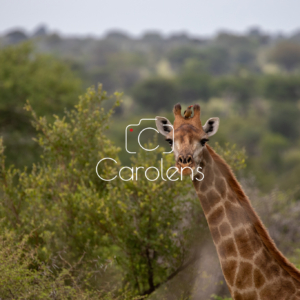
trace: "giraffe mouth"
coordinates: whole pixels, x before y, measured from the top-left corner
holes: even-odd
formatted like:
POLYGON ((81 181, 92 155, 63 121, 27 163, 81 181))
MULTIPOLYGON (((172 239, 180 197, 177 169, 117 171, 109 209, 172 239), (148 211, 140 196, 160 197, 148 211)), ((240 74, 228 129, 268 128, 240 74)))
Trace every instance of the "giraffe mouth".
POLYGON ((192 174, 193 172, 194 174, 195 168, 195 164, 188 164, 184 165, 177 163, 176 166, 178 170, 178 173, 183 175, 184 176, 188 176, 192 174))

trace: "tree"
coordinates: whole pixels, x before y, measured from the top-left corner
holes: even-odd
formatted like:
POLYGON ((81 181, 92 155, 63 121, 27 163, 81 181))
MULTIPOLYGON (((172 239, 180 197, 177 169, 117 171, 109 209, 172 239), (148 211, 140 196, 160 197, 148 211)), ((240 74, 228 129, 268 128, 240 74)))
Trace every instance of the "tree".
POLYGON ((0 130, 4 137, 8 150, 8 158, 9 162, 19 165, 24 164, 30 164, 35 160, 38 153, 30 138, 33 134, 29 119, 23 108, 28 99, 35 108, 37 113, 42 115, 51 116, 55 113, 59 115, 63 112, 64 108, 69 108, 75 103, 77 98, 81 91, 81 80, 73 73, 68 65, 50 56, 35 53, 32 45, 28 43, 2 48, 0 51, 0 82, 1 86, 0 91, 0 130), (20 160, 20 148, 24 151, 20 160))
POLYGON ((259 82, 259 86, 261 94, 265 97, 269 99, 274 100, 281 102, 291 102, 294 106, 296 102, 300 97, 300 75, 289 75, 270 75, 262 77, 259 82))
POLYGON ((203 53, 203 60, 207 65, 207 69, 210 74, 215 75, 220 75, 228 73, 230 70, 231 64, 230 66, 231 60, 230 54, 229 52, 226 48, 222 47, 218 47, 214 46, 215 47, 210 47, 204 50, 203 53))
POLYGON ((35 53, 31 44, 27 43, 17 45, 3 48, 0 52, 0 80, 1 84, 0 95, 0 109, 15 113, 21 111, 27 99, 36 107, 36 112, 40 114, 51 115, 60 111, 67 107, 71 107, 74 103, 76 98, 81 92, 81 80, 75 76, 67 65, 60 61, 50 56, 35 53))
POLYGON ((212 79, 210 75, 208 74, 203 66, 203 63, 197 60, 193 59, 186 60, 185 66, 183 72, 179 75, 177 80, 178 84, 179 95, 183 101, 196 101, 200 99, 206 101, 207 101, 211 95, 211 85, 212 79))
POLYGON ((177 47, 173 49, 172 49, 167 53, 167 57, 174 68, 181 68, 185 63, 187 59, 198 59, 202 57, 201 55, 201 51, 196 47, 192 46, 180 46, 182 47, 177 47))
POLYGON ((207 72, 213 75, 218 75, 226 73, 230 70, 230 54, 228 50, 224 47, 214 46, 207 47, 200 49, 195 46, 183 46, 171 50, 168 54, 168 58, 174 68, 180 68, 184 66, 188 61, 188 60, 196 62, 197 61, 202 64, 202 70, 207 72))
POLYGON ((251 101, 256 95, 256 90, 257 82, 256 77, 252 76, 243 77, 239 76, 223 76, 214 80, 213 86, 214 92, 218 95, 229 98, 234 99, 240 111, 245 114, 249 112, 249 108, 251 101))
POLYGON ((28 39, 28 36, 21 30, 13 30, 6 34, 5 37, 8 43, 10 44, 14 44, 22 42, 28 39))
POLYGON ((269 122, 269 126, 272 132, 277 133, 288 139, 296 139, 299 135, 299 110, 295 106, 285 102, 277 103, 271 107, 270 112, 269 122))
POLYGON ((177 91, 175 83, 171 80, 163 78, 157 77, 146 79, 137 84, 133 89, 132 95, 136 103, 143 108, 153 112, 157 112, 163 109, 171 106, 178 98, 177 91))
POLYGON ((276 45, 271 51, 269 57, 270 61, 272 61, 278 64, 282 67, 288 71, 291 71, 296 68, 299 67, 300 63, 300 45, 296 43, 287 41, 285 41, 276 45))

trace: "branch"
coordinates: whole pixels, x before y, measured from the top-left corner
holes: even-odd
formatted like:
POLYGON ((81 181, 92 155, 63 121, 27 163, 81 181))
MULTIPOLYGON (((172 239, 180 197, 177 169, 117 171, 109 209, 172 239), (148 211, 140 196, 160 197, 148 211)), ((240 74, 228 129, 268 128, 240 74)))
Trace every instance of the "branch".
POLYGON ((178 269, 171 274, 162 282, 155 285, 154 288, 151 289, 151 287, 142 294, 142 296, 148 295, 148 296, 152 293, 162 285, 166 283, 172 279, 179 273, 184 270, 192 264, 197 259, 197 255, 195 253, 186 263, 181 265, 178 269))

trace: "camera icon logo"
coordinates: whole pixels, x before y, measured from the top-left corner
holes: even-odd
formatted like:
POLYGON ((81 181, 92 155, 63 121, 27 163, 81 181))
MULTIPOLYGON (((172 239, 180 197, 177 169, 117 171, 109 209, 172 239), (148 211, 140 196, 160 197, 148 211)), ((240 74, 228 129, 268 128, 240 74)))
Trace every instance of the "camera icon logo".
MULTIPOLYGON (((156 121, 156 118, 143 118, 142 120, 141 118, 138 124, 129 124, 125 129, 125 148, 128 154, 136 154, 136 152, 131 152, 133 151, 128 150, 128 131, 130 132, 134 131, 132 127, 136 127, 140 125, 142 121, 156 121)), ((152 149, 148 149, 142 146, 140 139, 142 133, 147 130, 153 130, 159 133, 159 132, 156 128, 150 127, 146 127, 139 132, 137 140, 139 145, 143 150, 148 151, 154 151, 160 146, 158 145, 152 149)), ((172 153, 173 151, 173 146, 170 152, 163 152, 163 154, 165 154, 172 153)), ((166 126, 170 126, 173 130, 173 126, 170 124, 166 124, 166 126)), ((173 142, 174 140, 174 130, 173 132, 173 142)))

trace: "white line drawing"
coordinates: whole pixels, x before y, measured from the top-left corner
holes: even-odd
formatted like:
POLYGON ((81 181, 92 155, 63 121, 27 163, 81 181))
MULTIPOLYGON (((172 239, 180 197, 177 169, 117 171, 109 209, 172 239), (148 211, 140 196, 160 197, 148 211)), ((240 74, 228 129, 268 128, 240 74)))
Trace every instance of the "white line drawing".
POLYGON ((118 162, 112 158, 108 157, 106 158, 104 158, 99 161, 96 166, 96 173, 99 178, 105 181, 110 181, 116 179, 117 175, 113 178, 111 179, 104 179, 99 175, 98 171, 98 167, 101 162, 102 161, 107 159, 110 160, 114 161, 116 163, 118 162))
MULTIPOLYGON (((137 126, 139 126, 140 125, 142 121, 146 120, 147 121, 156 121, 156 118, 143 118, 142 120, 141 118, 138 124, 129 124, 125 129, 125 148, 128 154, 136 154, 136 152, 132 152, 128 150, 127 143, 127 131, 128 127, 137 126)), ((140 136, 142 132, 148 129, 150 129, 155 130, 158 134, 159 132, 156 128, 148 127, 146 128, 145 128, 139 133, 138 138, 138 142, 141 148, 146 151, 152 151, 156 150, 159 146, 160 145, 156 145, 158 146, 152 149, 147 149, 143 147, 140 143, 140 136)), ((174 129, 173 132, 173 141, 171 149, 171 151, 167 152, 163 152, 163 154, 168 154, 173 152, 174 140, 174 129)), ((171 126, 173 130, 173 126, 170 124, 166 124, 166 126, 171 126)))

